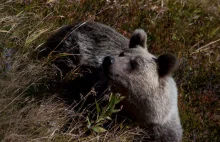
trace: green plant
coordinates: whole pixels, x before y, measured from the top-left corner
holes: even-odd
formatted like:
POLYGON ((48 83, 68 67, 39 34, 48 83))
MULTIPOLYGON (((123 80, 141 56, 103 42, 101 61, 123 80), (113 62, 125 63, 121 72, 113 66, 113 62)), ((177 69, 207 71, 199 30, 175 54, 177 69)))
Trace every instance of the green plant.
POLYGON ((111 117, 112 114, 115 113, 119 112, 121 110, 119 109, 115 109, 115 107, 120 101, 124 99, 124 97, 119 95, 120 94, 112 95, 114 94, 110 94, 110 96, 108 104, 102 109, 100 107, 98 103, 99 102, 95 102, 96 106, 96 110, 97 112, 96 116, 96 120, 90 120, 88 116, 87 119, 87 123, 88 121, 87 127, 92 130, 98 133, 104 132, 108 131, 102 127, 106 122, 107 121, 112 120, 111 117))

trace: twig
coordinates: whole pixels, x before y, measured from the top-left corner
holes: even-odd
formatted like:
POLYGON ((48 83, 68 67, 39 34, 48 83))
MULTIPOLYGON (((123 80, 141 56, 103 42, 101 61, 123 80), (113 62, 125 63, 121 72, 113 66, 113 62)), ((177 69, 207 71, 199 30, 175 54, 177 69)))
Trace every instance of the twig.
POLYGON ((206 50, 205 48, 211 45, 220 41, 220 39, 218 39, 216 40, 211 42, 201 47, 194 52, 191 53, 191 55, 195 53, 196 53, 206 50))

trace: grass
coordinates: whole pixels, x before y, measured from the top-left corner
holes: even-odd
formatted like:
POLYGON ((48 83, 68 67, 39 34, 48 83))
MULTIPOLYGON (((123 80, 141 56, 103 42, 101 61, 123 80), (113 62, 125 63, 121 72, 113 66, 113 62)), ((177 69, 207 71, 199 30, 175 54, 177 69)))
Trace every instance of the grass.
POLYGON ((66 105, 56 92, 52 93, 47 91, 47 81, 54 78, 53 67, 43 65, 41 61, 36 60, 36 52, 40 45, 53 33, 62 26, 80 21, 97 21, 109 25, 127 37, 137 28, 142 28, 148 32, 148 45, 149 51, 157 55, 167 52, 171 52, 177 55, 180 61, 180 65, 178 70, 175 75, 179 90, 179 107, 181 116, 181 120, 184 130, 184 142, 199 141, 206 141, 215 142, 220 141, 220 73, 220 52, 219 48, 220 44, 220 3, 216 0, 168 0, 140 1, 118 0, 114 1, 84 0, 77 1, 69 0, 41 0, 37 1, 25 0, 18 0, 14 1, 6 0, 1 0, 0 5, 0 77, 0 139, 3 141, 107 141, 130 141, 138 136, 147 136, 141 129, 131 123, 121 121, 117 121, 117 115, 113 114, 113 111, 102 119, 101 124, 97 123, 102 113, 111 103, 107 103, 105 107, 99 106, 94 101, 93 108, 93 112, 86 112, 85 110, 75 111, 73 106, 66 105))

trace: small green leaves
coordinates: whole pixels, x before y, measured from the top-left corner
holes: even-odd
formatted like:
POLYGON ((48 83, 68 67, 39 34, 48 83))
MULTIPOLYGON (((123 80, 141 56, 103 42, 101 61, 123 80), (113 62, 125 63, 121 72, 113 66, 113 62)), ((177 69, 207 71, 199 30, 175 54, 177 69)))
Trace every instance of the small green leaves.
POLYGON ((96 101, 95 101, 97 116, 96 114, 96 119, 95 121, 91 121, 88 116, 87 119, 87 127, 91 130, 97 133, 102 133, 108 131, 102 127, 105 123, 112 120, 111 117, 112 114, 115 113, 119 112, 122 109, 115 109, 116 104, 117 104, 126 97, 121 96, 118 94, 111 94, 109 98, 109 102, 108 103, 105 107, 101 108, 99 103, 96 101))
POLYGON ((88 117, 88 115, 86 121, 87 119, 87 128, 90 128, 91 127, 91 123, 88 117))
POLYGON ((106 132, 107 130, 99 126, 95 126, 91 128, 92 130, 98 133, 106 132))

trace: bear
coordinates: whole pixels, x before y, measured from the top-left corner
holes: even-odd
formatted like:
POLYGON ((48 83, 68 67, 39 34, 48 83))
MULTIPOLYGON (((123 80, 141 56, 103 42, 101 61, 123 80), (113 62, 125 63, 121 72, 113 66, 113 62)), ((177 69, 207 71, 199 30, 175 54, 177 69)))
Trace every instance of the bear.
MULTIPOLYGON (((57 92, 58 90, 61 95, 62 93, 62 99, 72 104, 72 100, 79 100, 89 92, 93 89, 96 96, 104 96, 103 92, 107 89, 108 85, 108 81, 104 77, 102 69, 102 62, 105 56, 114 56, 119 54, 124 48, 128 48, 129 40, 125 37, 112 28, 106 25, 96 22, 91 22, 87 21, 77 23, 60 28, 59 30, 46 40, 46 42, 39 48, 38 53, 38 59, 47 58, 55 58, 52 62, 53 66, 55 66, 57 76, 53 78, 57 78, 53 82, 51 81, 48 86, 50 92, 52 91, 57 92), (74 77, 74 79, 66 81, 65 79, 69 72, 79 68, 81 76, 74 77), (62 54, 66 54, 63 56, 58 56, 62 54)), ((93 97, 90 97, 91 102, 93 102, 93 97)))
MULTIPOLYGON (((153 133, 153 138, 157 141, 168 142, 181 141, 182 137, 182 129, 179 116, 177 102, 177 88, 174 80, 171 76, 177 65, 177 60, 175 56, 167 53, 159 56, 158 58, 152 54, 148 52, 147 45, 147 35, 144 30, 140 29, 135 30, 130 39, 128 39, 109 26, 95 22, 80 22, 62 28, 48 39, 39 50, 38 55, 39 59, 53 57, 52 63, 55 67, 60 75, 58 80, 49 87, 61 90, 61 93, 67 101, 70 101, 80 99, 80 94, 86 94, 93 89, 95 90, 97 96, 102 95, 109 86, 114 86, 112 91, 126 97, 121 103, 123 106, 123 111, 127 112, 143 127, 153 133), (70 72, 79 68, 83 75, 70 80, 66 81, 66 76, 68 76, 70 72)), ((92 100, 93 97, 86 100, 92 100)))
POLYGON ((113 56, 109 56, 105 57, 102 65, 104 73, 109 79, 114 86, 116 86, 115 91, 126 97, 122 103, 124 107, 122 108, 135 118, 140 125, 152 131, 154 135, 155 141, 168 142, 180 142, 182 139, 182 132, 183 132, 180 120, 177 103, 178 99, 176 83, 172 77, 172 73, 176 68, 178 63, 176 58, 173 54, 167 53, 160 55, 158 58, 152 54, 148 52, 146 42, 147 38, 147 34, 141 29, 136 29, 132 35, 129 44, 129 48, 124 49, 119 55, 113 56))

